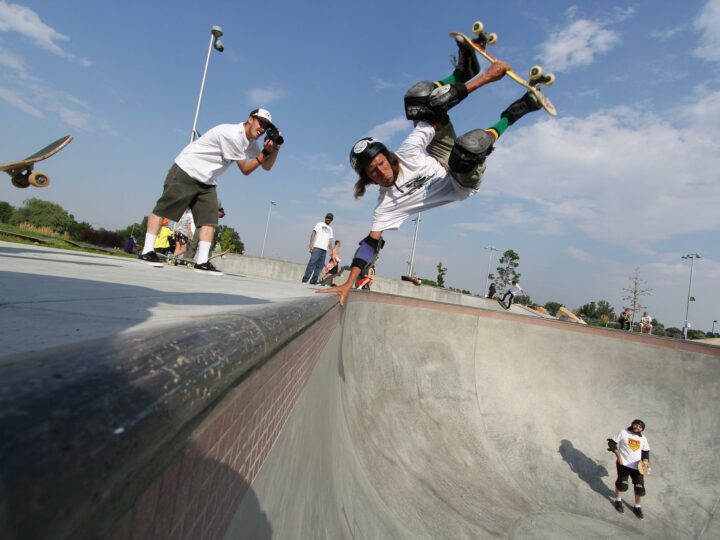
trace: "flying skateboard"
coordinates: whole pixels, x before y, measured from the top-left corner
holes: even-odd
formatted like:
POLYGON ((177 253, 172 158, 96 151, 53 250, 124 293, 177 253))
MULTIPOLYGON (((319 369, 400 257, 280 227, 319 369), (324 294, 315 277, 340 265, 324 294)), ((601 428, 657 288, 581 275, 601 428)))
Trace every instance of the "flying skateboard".
POLYGON ((419 287, 422 283, 421 279, 416 276, 410 275, 402 275, 401 278, 402 281, 407 281, 419 287))
POLYGON ((26 188, 31 185, 35 187, 45 187, 49 184, 50 178, 46 173, 38 172, 36 173, 32 172, 35 163, 47 159, 58 152, 73 140, 73 135, 66 135, 21 161, 0 164, 0 171, 6 171, 11 177, 11 181, 14 186, 18 188, 26 188))
MULTIPOLYGON (((541 66, 535 64, 529 71, 529 80, 526 80, 515 72, 511 70, 507 71, 507 75, 517 83, 533 93, 546 111, 552 116, 556 116, 558 112, 548 97, 543 94, 539 87, 541 85, 551 86, 555 81, 555 77, 552 73, 544 74, 541 66)), ((476 37, 473 39, 462 33, 458 32, 450 32, 450 36, 457 40, 464 40, 471 45, 479 53, 490 62, 494 63, 498 61, 494 56, 487 52, 486 47, 497 43, 498 37, 496 33, 487 34, 484 30, 484 24, 480 21, 473 22, 472 31, 476 37)))

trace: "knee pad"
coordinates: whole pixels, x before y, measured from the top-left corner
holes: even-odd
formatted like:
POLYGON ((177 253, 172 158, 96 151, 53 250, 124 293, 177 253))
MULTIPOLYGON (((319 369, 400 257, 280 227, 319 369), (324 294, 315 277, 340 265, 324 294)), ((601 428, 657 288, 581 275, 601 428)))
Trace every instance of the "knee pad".
POLYGON ((645 496, 646 494, 646 490, 644 485, 642 484, 634 484, 634 494, 637 496, 645 496))
POLYGON ((417 121, 427 121, 431 123, 437 123, 443 120, 446 115, 440 110, 430 105, 430 97, 437 85, 430 81, 420 81, 414 85, 405 93, 404 100, 405 113, 408 120, 417 121))
POLYGON ((483 164, 487 155, 491 152, 491 149, 494 142, 494 138, 484 130, 478 129, 466 133, 456 139, 449 158, 449 165, 452 172, 463 173, 467 173, 473 170, 479 165, 483 164))
POLYGON ((468 96, 468 91, 464 83, 454 83, 441 86, 434 89, 429 98, 429 102, 430 106, 436 109, 441 110, 445 113, 468 96))
POLYGON ((615 486, 618 491, 619 492, 623 493, 627 491, 629 487, 628 483, 623 481, 617 481, 615 482, 615 486))

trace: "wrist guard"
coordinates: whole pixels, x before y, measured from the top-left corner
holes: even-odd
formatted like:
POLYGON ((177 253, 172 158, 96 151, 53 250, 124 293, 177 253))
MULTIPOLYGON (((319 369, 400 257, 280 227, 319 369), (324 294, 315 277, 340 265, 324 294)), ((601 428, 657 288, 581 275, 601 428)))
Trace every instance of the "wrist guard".
POLYGON ((614 452, 617 448, 617 443, 612 439, 608 438, 607 441, 608 446, 607 450, 611 452, 614 452))
POLYGON ((370 236, 368 236, 359 243, 359 246, 354 255, 351 266, 360 268, 362 270, 374 261, 385 243, 383 239, 375 239, 370 236))

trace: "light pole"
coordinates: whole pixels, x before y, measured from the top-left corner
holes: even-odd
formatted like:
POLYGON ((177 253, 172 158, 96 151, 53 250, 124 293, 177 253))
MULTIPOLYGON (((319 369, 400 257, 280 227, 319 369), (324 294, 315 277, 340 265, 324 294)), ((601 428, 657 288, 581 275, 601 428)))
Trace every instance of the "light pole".
POLYGON ((197 130, 197 125, 204 89, 209 63, 211 52, 214 47, 219 52, 223 52, 224 47, 219 38, 223 35, 222 29, 218 26, 213 26, 211 30, 211 37, 206 59, 201 85, 191 134, 190 143, 200 136, 197 130))
POLYGON ((412 221, 416 222, 415 230, 412 245, 410 259, 408 262, 408 275, 413 277, 414 258, 417 239, 418 235, 419 225, 421 220, 419 212, 412 221))
POLYGON ((261 251, 261 257, 265 256, 264 255, 264 251, 268 232, 270 219, 273 206, 277 206, 277 203, 274 201, 270 201, 270 205, 267 219, 265 232, 261 251))
POLYGON ((714 336, 714 329, 715 325, 717 322, 717 320, 713 320, 712 328, 711 332, 711 336, 715 337, 714 336))
POLYGON ((490 268, 493 256, 493 252, 498 251, 498 249, 493 246, 487 246, 483 249, 491 251, 490 252, 490 256, 487 269, 486 278, 485 294, 482 296, 487 297, 487 293, 489 286, 489 280, 490 268))
POLYGON ((694 264, 694 260, 702 257, 699 254, 695 253, 691 254, 687 254, 681 257, 683 259, 691 259, 691 268, 689 284, 687 299, 685 321, 683 332, 684 339, 688 340, 687 339, 688 328, 689 328, 688 322, 689 306, 691 299, 691 291, 693 270, 694 264))

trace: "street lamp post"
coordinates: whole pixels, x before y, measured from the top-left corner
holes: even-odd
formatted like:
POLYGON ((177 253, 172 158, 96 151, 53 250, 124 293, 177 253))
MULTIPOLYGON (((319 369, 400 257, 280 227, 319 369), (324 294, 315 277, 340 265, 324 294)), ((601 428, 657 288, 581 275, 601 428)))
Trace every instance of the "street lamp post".
POLYGON ((713 320, 712 328, 711 333, 711 334, 714 338, 714 331, 715 325, 717 322, 717 320, 713 320))
POLYGON ((486 276, 485 294, 483 296, 487 297, 487 293, 489 286, 489 280, 490 268, 493 256, 493 252, 498 251, 498 249, 493 246, 487 246, 483 249, 491 251, 490 252, 490 258, 489 258, 486 276))
POLYGON ((213 48, 219 52, 223 52, 224 47, 219 38, 223 35, 222 29, 218 26, 213 26, 211 30, 211 37, 206 59, 199 95, 191 135, 190 142, 192 142, 199 137, 199 133, 197 131, 197 126, 205 84, 209 63, 211 52, 213 48))
POLYGON ((270 201, 270 205, 267 219, 265 232, 261 251, 261 257, 265 256, 264 255, 264 252, 269 226, 271 214, 273 206, 277 206, 277 203, 274 201, 270 201))
POLYGON ((689 306, 691 299, 691 291, 693 270, 694 264, 694 260, 701 258, 701 255, 695 253, 691 254, 687 254, 681 257, 683 259, 691 259, 691 268, 687 299, 685 320, 683 332, 684 339, 687 339, 687 335, 689 326, 688 324, 689 306))
POLYGON ((411 251, 410 258, 408 262, 408 275, 413 276, 414 263, 414 259, 417 240, 420 221, 421 221, 420 214, 419 212, 412 221, 415 221, 416 223, 413 241, 411 251))

